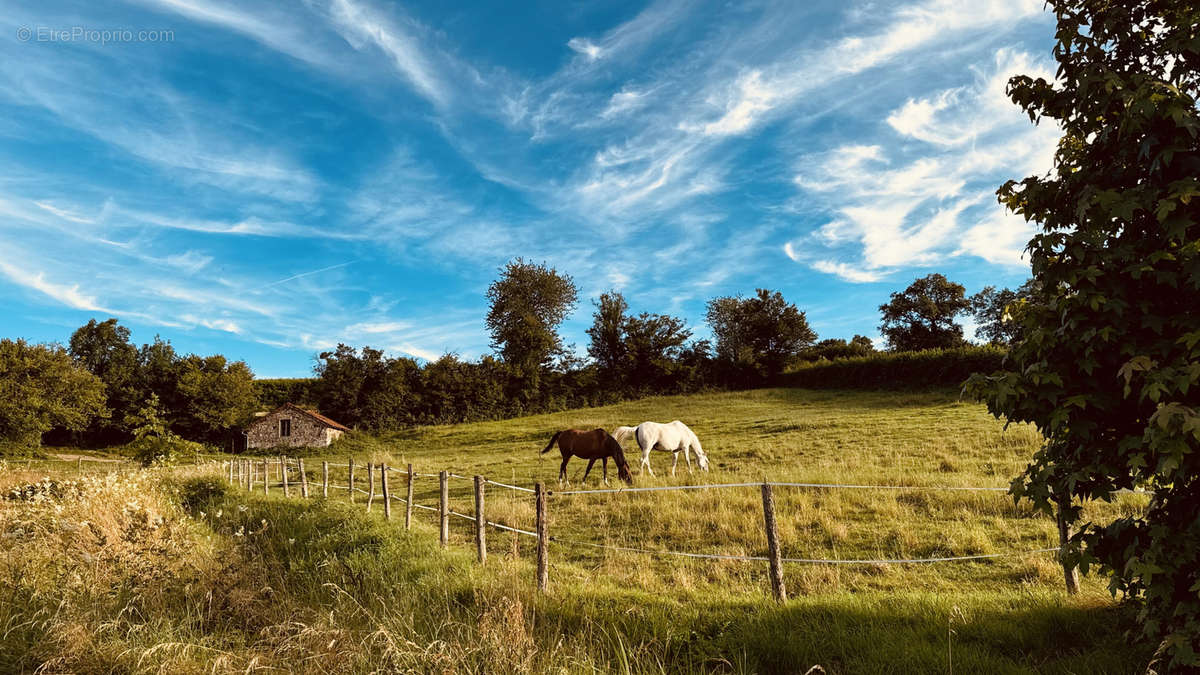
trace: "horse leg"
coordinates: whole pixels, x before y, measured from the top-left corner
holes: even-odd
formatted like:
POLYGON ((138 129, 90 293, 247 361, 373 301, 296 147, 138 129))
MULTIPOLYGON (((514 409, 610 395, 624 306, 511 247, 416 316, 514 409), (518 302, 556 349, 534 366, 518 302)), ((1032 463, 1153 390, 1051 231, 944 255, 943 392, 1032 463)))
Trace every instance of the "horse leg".
MULTIPOLYGON (((562 461, 560 468, 559 483, 562 484, 566 480, 567 472, 567 465, 571 455, 564 455, 562 461)), ((567 483, 569 486, 569 481, 567 483)))
POLYGON ((609 484, 607 478, 607 464, 608 456, 602 458, 603 481, 606 486, 609 484))
POLYGON ((690 446, 684 446, 684 454, 689 474, 693 473, 692 465, 690 457, 690 446))
POLYGON ((589 474, 591 469, 596 461, 596 458, 590 459, 582 479, 582 483, 586 484, 586 479, 589 474))
POLYGON ((642 454, 641 467, 642 468, 649 473, 651 477, 655 477, 650 466, 649 457, 651 452, 650 449, 644 449, 642 454))
POLYGON ((676 450, 673 454, 673 462, 671 472, 672 477, 675 476, 679 453, 676 450))

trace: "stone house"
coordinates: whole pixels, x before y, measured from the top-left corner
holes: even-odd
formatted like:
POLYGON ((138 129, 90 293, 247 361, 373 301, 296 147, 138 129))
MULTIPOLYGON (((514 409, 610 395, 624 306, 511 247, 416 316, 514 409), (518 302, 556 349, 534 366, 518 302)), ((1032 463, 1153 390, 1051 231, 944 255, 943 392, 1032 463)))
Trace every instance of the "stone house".
POLYGON ((329 445, 349 429, 345 426, 313 410, 308 410, 289 403, 277 409, 260 416, 249 424, 243 433, 245 445, 248 449, 283 447, 324 447, 329 445))

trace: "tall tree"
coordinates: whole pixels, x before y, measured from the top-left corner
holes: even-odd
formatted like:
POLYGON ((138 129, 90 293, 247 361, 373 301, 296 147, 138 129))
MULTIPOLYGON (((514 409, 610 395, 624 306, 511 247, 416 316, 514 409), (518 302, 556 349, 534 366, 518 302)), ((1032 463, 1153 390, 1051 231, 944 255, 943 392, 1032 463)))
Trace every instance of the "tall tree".
POLYGON ((706 318, 717 340, 715 349, 718 359, 754 372, 763 377, 769 377, 781 373, 789 361, 815 342, 817 335, 809 326, 804 312, 799 311, 795 305, 787 302, 779 292, 772 292, 766 289, 756 289, 756 294, 748 299, 741 296, 713 298, 707 305, 706 318))
POLYGON ((970 385, 999 417, 1036 424, 1047 440, 1012 487, 1013 494, 1061 517, 1065 527, 1080 525, 1064 544, 1068 583, 1074 561, 1107 571, 1112 589, 1143 600, 1142 622, 1145 634, 1161 641, 1155 656, 1157 672, 1195 672, 1200 666, 1200 443, 1200 197, 1200 5, 1192 0, 1049 0, 1058 22, 1055 56, 1059 65, 1055 83, 1020 75, 1009 81, 1009 95, 1036 121, 1051 119, 1063 129, 1052 173, 1006 183, 999 191, 1000 201, 1041 228, 1028 245, 1034 276, 1040 286, 1021 318, 1022 337, 1010 351, 1007 370, 973 378, 970 385), (1087 522, 1082 507, 1091 500, 1112 500, 1117 490, 1142 486, 1153 493, 1145 509, 1108 522, 1087 522))
POLYGON ((882 314, 881 332, 893 351, 916 351, 920 350, 957 347, 963 344, 963 327, 954 320, 971 307, 970 302, 965 296, 965 289, 962 285, 949 281, 944 275, 935 273, 917 279, 903 291, 891 294, 890 301, 879 308, 882 314))
POLYGON ((627 315, 628 305, 622 294, 614 291, 602 295, 594 303, 596 307, 593 317, 593 325, 586 331, 590 339, 587 352, 595 361, 601 372, 607 377, 612 378, 620 376, 625 365, 625 347, 624 332, 627 315))
POLYGON ((539 374, 563 348, 557 328, 573 310, 577 302, 578 291, 571 277, 560 273, 544 264, 536 264, 517 258, 500 269, 500 278, 491 284, 487 292, 490 307, 485 321, 492 337, 492 346, 517 373, 534 385, 539 374))
POLYGON ((182 408, 176 412, 176 425, 182 428, 182 435, 187 438, 220 441, 234 428, 248 421, 257 406, 257 397, 253 384, 254 376, 247 364, 241 361, 228 362, 224 356, 216 355, 205 357, 190 355, 180 361, 178 387, 182 408))
POLYGON ((628 381, 635 387, 652 387, 661 388, 668 385, 677 368, 684 345, 692 334, 683 319, 667 315, 643 313, 638 316, 626 318, 623 328, 624 337, 623 346, 627 367, 628 381))
POLYGON ((1015 290, 1006 288, 998 290, 993 286, 987 286, 978 293, 970 297, 971 311, 976 323, 976 336, 996 345, 1010 345, 1020 337, 1020 321, 1016 318, 1024 304, 1032 298, 1035 283, 1031 278, 1015 290))
POLYGON ((67 352, 57 345, 33 345, 21 340, 0 339, 0 441, 24 445, 39 445, 43 434, 56 427, 72 431, 82 430, 95 418, 106 414, 103 381, 76 364, 67 352))
POLYGON ((130 437, 129 430, 124 422, 126 415, 134 411, 142 396, 138 380, 138 350, 130 341, 130 332, 128 328, 120 325, 114 317, 101 322, 92 319, 73 333, 69 342, 69 353, 77 364, 99 378, 104 383, 107 407, 112 411, 110 416, 95 419, 90 429, 92 441, 107 442, 126 440, 130 437))

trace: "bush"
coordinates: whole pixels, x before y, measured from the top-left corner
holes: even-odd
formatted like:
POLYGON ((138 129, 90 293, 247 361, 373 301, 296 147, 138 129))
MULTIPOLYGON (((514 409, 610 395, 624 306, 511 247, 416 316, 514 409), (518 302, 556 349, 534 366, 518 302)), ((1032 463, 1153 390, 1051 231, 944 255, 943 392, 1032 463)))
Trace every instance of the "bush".
POLYGON ((224 499, 228 492, 228 484, 224 479, 208 476, 202 476, 186 480, 180 486, 180 501, 182 506, 190 512, 194 512, 198 510, 212 505, 224 499))
POLYGON ((993 346, 971 346, 961 348, 929 350, 912 352, 883 352, 867 356, 804 365, 779 377, 778 384, 791 387, 867 389, 921 388, 939 386, 959 386, 975 372, 992 372, 1000 368, 1007 353, 1004 349, 993 346))
POLYGON ((187 440, 173 434, 168 434, 163 436, 142 438, 134 441, 127 446, 130 456, 145 466, 173 464, 182 461, 193 461, 206 448, 203 444, 187 440))

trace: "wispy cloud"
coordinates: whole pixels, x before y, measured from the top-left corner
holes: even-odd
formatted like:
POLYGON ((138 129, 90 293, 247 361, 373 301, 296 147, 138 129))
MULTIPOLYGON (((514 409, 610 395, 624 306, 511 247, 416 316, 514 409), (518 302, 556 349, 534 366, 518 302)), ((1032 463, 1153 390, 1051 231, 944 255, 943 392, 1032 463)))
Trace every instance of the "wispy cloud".
POLYGON ((13 265, 0 259, 0 271, 11 281, 21 286, 35 290, 62 304, 74 309, 102 312, 110 311, 100 306, 95 297, 80 290, 82 284, 76 283, 58 283, 48 280, 44 272, 31 272, 26 267, 13 265))
POLYGON ((332 0, 330 14, 336 28, 352 46, 360 50, 373 46, 386 54, 396 69, 420 92, 433 103, 444 106, 451 96, 448 88, 442 83, 413 37, 399 26, 397 22, 365 4, 349 0, 332 0))
POLYGON ((1053 79, 1047 65, 1035 62, 1028 54, 1002 49, 974 84, 935 92, 926 97, 911 98, 888 115, 885 122, 895 133, 921 143, 908 149, 905 158, 893 158, 878 145, 843 145, 823 155, 804 158, 795 182, 806 194, 819 197, 834 217, 814 232, 811 242, 858 259, 813 262, 812 268, 851 281, 873 281, 903 267, 926 266, 956 255, 974 255, 995 264, 1024 265, 1021 255, 1031 228, 1004 214, 991 194, 1006 172, 1017 175, 1047 171, 1058 131, 1052 127, 1031 127, 1017 108, 1008 104, 1003 85, 1013 73, 1029 73, 1053 79))

